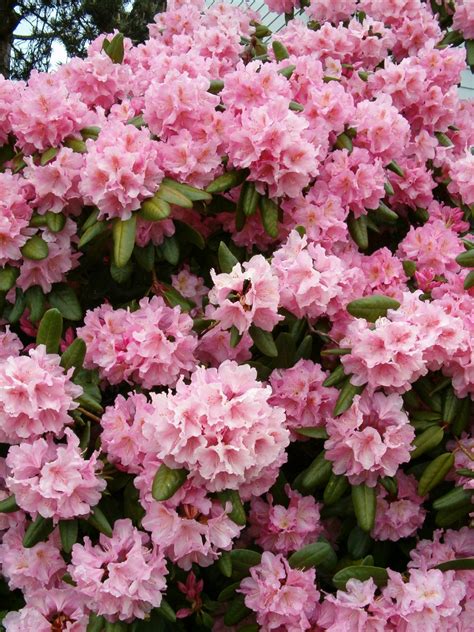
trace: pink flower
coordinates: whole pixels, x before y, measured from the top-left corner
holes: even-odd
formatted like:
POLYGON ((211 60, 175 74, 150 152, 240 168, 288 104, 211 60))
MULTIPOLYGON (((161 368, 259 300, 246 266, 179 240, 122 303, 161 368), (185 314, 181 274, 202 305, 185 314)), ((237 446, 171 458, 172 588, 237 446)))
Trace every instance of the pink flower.
POLYGON ((68 428, 65 432, 67 444, 54 444, 50 434, 47 439, 40 438, 32 442, 10 447, 6 460, 9 471, 6 481, 10 490, 15 496, 17 504, 23 509, 33 515, 37 513, 45 518, 53 518, 54 522, 64 519, 69 519, 81 516, 88 516, 91 508, 97 504, 106 485, 106 481, 98 477, 102 464, 97 460, 98 453, 93 453, 89 459, 84 459, 79 444, 79 438, 68 428))
POLYGON ((182 372, 187 373, 195 368, 194 353, 197 341, 192 331, 193 322, 189 316, 181 312, 179 307, 169 308, 161 297, 154 296, 150 299, 146 298, 141 299, 138 309, 133 312, 123 309, 114 310, 110 305, 105 304, 87 313, 84 320, 84 327, 78 329, 78 335, 84 339, 87 345, 86 364, 89 368, 98 367, 102 378, 107 379, 112 385, 123 381, 140 384, 147 388, 157 385, 174 385, 182 372))
POLYGON ((86 203, 97 206, 100 211, 99 218, 118 218, 125 220, 131 217, 131 213, 139 208, 143 200, 154 195, 157 191, 163 175, 157 163, 157 142, 150 139, 149 132, 145 129, 140 130, 132 125, 127 125, 117 120, 104 125, 96 141, 86 140, 88 150, 80 185, 80 191, 86 203))
POLYGON ((394 541, 414 535, 424 522, 426 513, 422 506, 423 500, 417 493, 417 481, 413 476, 404 474, 400 469, 395 478, 398 488, 396 496, 392 499, 381 483, 377 487, 377 505, 375 525, 372 531, 372 537, 377 540, 390 540, 394 541))
POLYGON ((193 563, 203 567, 210 566, 218 559, 222 551, 228 551, 232 548, 234 539, 239 535, 241 528, 227 515, 231 508, 231 502, 224 505, 216 498, 209 497, 205 488, 188 481, 167 501, 157 502, 151 497, 151 488, 154 475, 161 462, 153 455, 148 455, 143 462, 142 473, 134 481, 139 490, 141 503, 145 510, 145 515, 142 520, 143 528, 150 532, 152 540, 172 561, 185 570, 190 570, 193 563))
MULTIPOLYGON (((301 427, 311 427, 320 426, 324 427, 327 421, 332 415, 332 411, 338 394, 336 389, 324 387, 323 382, 328 376, 319 365, 309 360, 301 359, 290 369, 279 369, 272 372, 270 378, 273 394, 269 401, 273 405, 280 406, 285 409, 287 426, 293 431, 301 427)), ((293 438, 298 438, 297 433, 293 432, 293 438)))
POLYGON ((474 178, 474 155, 470 152, 466 152, 466 154, 460 159, 451 163, 450 168, 450 173, 451 181, 448 188, 451 193, 458 194, 466 205, 470 205, 474 203, 474 186, 473 182, 474 178))
POLYGON ((328 254, 319 244, 308 243, 306 236, 301 237, 297 231, 292 231, 284 244, 273 253, 272 268, 279 280, 280 292, 280 305, 291 312, 300 319, 305 316, 315 319, 326 313, 331 300, 337 296, 340 291, 338 284, 343 278, 343 267, 339 258, 328 254))
POLYGON ((64 281, 67 272, 76 267, 81 254, 72 250, 72 243, 77 241, 76 235, 77 227, 74 221, 68 219, 63 229, 56 234, 45 228, 39 235, 48 243, 49 255, 44 260, 23 259, 20 270, 20 274, 16 283, 24 291, 35 285, 39 285, 45 294, 50 292, 53 284, 64 281))
POLYGON ((60 538, 58 528, 51 534, 46 541, 40 542, 29 548, 23 547, 23 539, 27 525, 22 521, 16 525, 12 526, 3 534, 0 546, 0 561, 2 568, 2 573, 6 578, 11 589, 21 589, 26 595, 39 589, 50 589, 59 585, 61 578, 66 571, 66 564, 61 556, 60 547, 60 538))
POLYGON ((36 632, 49 632, 59 630, 64 630, 68 632, 86 632, 89 617, 86 611, 86 600, 80 596, 74 588, 64 587, 65 588, 39 589, 28 595, 27 604, 21 610, 9 612, 2 622, 7 632, 25 632, 30 629, 36 632))
POLYGON ((22 256, 20 249, 26 242, 33 231, 28 228, 30 219, 33 212, 27 201, 27 197, 24 187, 25 182, 20 175, 14 175, 8 172, 0 173, 0 265, 4 265, 10 261, 20 260, 22 256))
POLYGON ((290 502, 287 507, 278 504, 273 504, 273 497, 268 493, 266 502, 259 498, 252 498, 249 516, 250 527, 248 533, 262 549, 276 553, 281 553, 285 555, 300 549, 316 540, 323 530, 320 518, 320 506, 312 496, 303 496, 286 485, 285 490, 290 502))
POLYGON ((52 432, 60 436, 65 425, 72 423, 72 419, 67 413, 79 406, 74 400, 82 394, 82 388, 71 382, 72 369, 65 373, 60 364, 60 357, 54 354, 47 354, 44 345, 30 350, 28 356, 9 355, 0 365, 0 428, 5 441, 13 443, 26 439, 34 438, 46 432, 52 432))
POLYGON ((289 434, 285 427, 285 416, 282 408, 270 406, 268 402, 272 390, 256 380, 256 370, 246 365, 239 366, 234 361, 224 361, 218 369, 198 367, 187 385, 182 378, 178 381, 175 394, 168 393, 152 394, 154 413, 147 416, 143 431, 149 446, 149 451, 154 453, 170 467, 184 467, 190 471, 195 482, 211 491, 219 491, 227 488, 240 490, 241 495, 264 493, 272 485, 273 467, 279 466, 286 460, 285 449, 289 441, 289 434), (263 474, 271 472, 269 482, 263 474))
POLYGON ((342 0, 342 2, 335 3, 328 0, 311 0, 310 5, 306 10, 306 12, 310 17, 312 19, 320 23, 328 21, 337 24, 350 18, 356 9, 356 0, 342 0))
POLYGON ((205 286, 203 278, 198 276, 190 271, 189 267, 185 265, 177 274, 171 275, 172 285, 177 290, 185 297, 195 302, 198 308, 202 306, 203 297, 207 296, 209 289, 205 286))
POLYGON ((466 40, 474 39, 474 4, 472 0, 457 0, 455 6, 455 12, 453 18, 453 28, 462 32, 463 35, 466 40))
POLYGON ((71 563, 67 569, 77 586, 77 592, 87 600, 88 607, 99 615, 105 615, 109 620, 131 621, 135 618, 142 619, 154 608, 159 607, 162 599, 162 593, 166 586, 165 576, 167 571, 163 554, 157 547, 149 545, 149 537, 134 527, 129 519, 115 521, 112 538, 100 534, 99 544, 93 545, 88 537, 84 537, 84 544, 77 543, 73 546, 71 563))
POLYGON ((268 632, 272 630, 283 629, 289 632, 302 632, 309 629, 318 609, 319 593, 315 585, 315 573, 314 569, 304 571, 291 569, 285 558, 281 555, 274 555, 268 551, 263 553, 260 564, 250 569, 250 577, 243 579, 237 591, 245 595, 245 605, 256 613, 257 622, 263 632, 268 632))
POLYGON ((73 202, 80 205, 80 196, 78 188, 84 161, 83 155, 73 152, 70 148, 63 147, 58 152, 54 159, 43 166, 35 164, 33 158, 28 158, 24 174, 34 191, 34 198, 31 204, 35 206, 38 213, 43 214, 49 211, 59 213, 69 204, 73 202))
POLYGON ((22 343, 18 337, 15 333, 10 331, 10 326, 7 326, 4 331, 0 331, 0 359, 2 360, 6 359, 11 356, 18 356, 23 347, 22 343))
POLYGON ((360 581, 356 579, 349 579, 344 590, 338 590, 336 595, 328 594, 323 601, 317 623, 321 630, 327 630, 331 632, 361 632, 387 632, 387 623, 384 616, 379 616, 372 612, 376 600, 375 595, 376 587, 372 579, 365 581, 360 581))
POLYGON ((118 395, 112 406, 107 407, 101 418, 101 443, 107 454, 108 460, 113 463, 117 463, 128 471, 136 473, 140 472, 140 467, 146 452, 146 444, 142 431, 145 415, 153 412, 153 408, 144 394, 132 393, 125 399, 122 395, 118 395))
POLYGON ((410 457, 411 445, 415 435, 407 416, 402 409, 403 401, 399 395, 393 394, 387 396, 380 392, 371 393, 367 391, 361 396, 355 396, 352 407, 336 419, 329 419, 326 427, 329 437, 325 444, 327 459, 333 462, 333 472, 337 475, 346 475, 352 485, 364 483, 371 487, 375 487, 379 476, 394 476, 400 464, 408 461, 410 457))
POLYGON ((256 255, 242 265, 237 262, 231 272, 216 274, 215 270, 210 270, 214 286, 209 293, 209 301, 216 306, 214 311, 210 314, 211 318, 220 321, 220 325, 224 329, 236 328, 240 334, 246 333, 252 324, 266 331, 271 331, 274 327, 283 317, 277 314, 279 301, 278 280, 269 264, 262 255, 256 255))
MULTIPOLYGON (((217 368, 224 360, 232 360, 241 363, 251 359, 251 355, 250 348, 254 345, 249 333, 245 333, 235 347, 231 347, 230 340, 231 335, 229 330, 223 330, 220 324, 213 326, 200 337, 196 351, 196 356, 200 363, 215 367, 217 368)), ((206 310, 206 315, 209 315, 209 310, 206 310)))
POLYGON ((18 141, 18 145, 26 153, 33 153, 35 149, 43 151, 51 147, 56 147, 67 137, 73 135, 88 124, 89 112, 87 107, 75 94, 71 94, 54 73, 40 73, 33 70, 28 81, 27 87, 20 91, 9 117, 12 130, 18 141))

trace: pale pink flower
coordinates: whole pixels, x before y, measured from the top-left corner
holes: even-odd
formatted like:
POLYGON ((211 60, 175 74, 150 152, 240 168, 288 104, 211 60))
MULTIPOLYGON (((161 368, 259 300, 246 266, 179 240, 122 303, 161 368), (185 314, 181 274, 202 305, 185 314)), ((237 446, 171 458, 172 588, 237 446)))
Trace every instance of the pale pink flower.
POLYGON ((2 622, 6 632, 26 632, 31 629, 37 632, 49 632, 59 630, 67 632, 86 632, 89 618, 86 608, 86 599, 80 596, 74 588, 70 587, 40 589, 29 594, 26 605, 20 610, 9 612, 2 622))
POLYGON ((84 544, 77 543, 73 546, 71 563, 67 568, 76 585, 78 594, 86 599, 89 608, 100 615, 105 615, 109 620, 131 621, 135 618, 144 619, 153 608, 159 607, 162 600, 162 593, 166 586, 165 577, 167 570, 163 554, 157 547, 149 545, 149 537, 134 527, 129 519, 122 519, 115 522, 111 539, 101 533, 98 544, 93 545, 88 537, 84 537, 84 544))
POLYGON ((119 394, 112 405, 106 408, 101 418, 101 443, 107 454, 109 462, 116 463, 130 472, 138 473, 146 451, 146 443, 142 433, 143 421, 146 414, 153 412, 153 408, 144 394, 139 393, 132 393, 126 398, 119 394))
POLYGON ((257 622, 263 632, 274 630, 283 629, 288 632, 302 632, 310 629, 319 607, 319 593, 315 585, 315 569, 303 570, 292 569, 282 555, 274 555, 266 550, 262 555, 260 564, 251 568, 249 577, 243 579, 237 591, 245 595, 245 605, 256 613, 257 622))
POLYGON ((423 498, 417 494, 417 480, 411 475, 406 475, 400 469, 395 478, 398 488, 397 495, 393 499, 380 483, 377 487, 377 505, 375 523, 372 533, 372 537, 377 540, 389 540, 396 541, 402 538, 413 536, 423 524, 426 514, 426 510, 422 508, 423 498))
POLYGON ((457 0, 455 6, 455 12, 453 18, 453 28, 462 32, 463 35, 466 40, 474 39, 474 5, 473 0, 457 0))
POLYGON ((409 461, 412 442, 415 436, 414 430, 406 414, 402 409, 403 403, 401 396, 394 394, 387 396, 380 392, 371 393, 367 391, 361 396, 355 396, 351 407, 344 413, 335 419, 329 419, 326 426, 329 438, 325 443, 326 458, 333 462, 333 472, 337 475, 346 475, 352 485, 364 483, 371 487, 376 485, 379 476, 394 476, 400 464, 409 461))
POLYGON ((450 167, 450 173, 451 181, 448 188, 451 193, 458 194, 466 205, 470 205, 474 203, 474 155, 470 152, 466 152, 464 156, 458 160, 451 162, 450 167))
POLYGON ((272 494, 267 494, 266 501, 257 497, 252 499, 249 520, 250 525, 248 533, 263 550, 286 555, 316 541, 323 531, 323 526, 320 520, 320 504, 315 502, 313 496, 303 496, 286 485, 285 490, 290 502, 287 507, 278 504, 274 504, 272 494))
POLYGON ((206 286, 203 278, 190 271, 189 266, 185 265, 177 274, 171 276, 172 286, 181 293, 181 295, 195 302, 197 307, 201 307, 202 305, 203 298, 208 294, 209 290, 206 286))
POLYGON ((356 0, 344 0, 336 3, 329 0, 311 0, 309 7, 306 8, 306 12, 312 20, 322 23, 328 21, 337 24, 350 18, 356 9, 356 0))
POLYGON ((50 589, 59 585, 61 578, 66 571, 66 564, 61 555, 61 546, 58 528, 43 542, 39 542, 32 547, 26 549, 23 545, 23 539, 27 525, 24 520, 6 530, 2 537, 2 542, 0 546, 0 560, 2 571, 11 589, 20 589, 26 595, 39 589, 50 589))
POLYGON ((193 563, 205 568, 214 563, 219 557, 222 551, 227 551, 232 548, 234 539, 238 536, 242 528, 232 521, 228 514, 232 506, 230 502, 224 505, 216 498, 210 497, 203 486, 197 486, 189 480, 167 501, 157 502, 151 497, 151 488, 154 475, 161 463, 155 456, 150 454, 145 457, 141 473, 135 480, 135 485, 139 489, 141 504, 146 509, 142 522, 143 528, 150 532, 152 540, 172 561, 185 570, 190 570, 193 563))
POLYGON ((170 467, 184 467, 190 471, 196 484, 212 491, 219 491, 227 488, 239 489, 242 496, 249 493, 260 494, 268 490, 274 480, 267 481, 265 475, 271 472, 271 478, 276 477, 273 466, 281 465, 286 459, 285 449, 289 442, 289 433, 285 426, 285 416, 282 408, 269 406, 271 389, 256 380, 256 370, 246 365, 239 366, 234 361, 224 361, 217 369, 200 367, 193 373, 189 385, 180 378, 176 387, 176 394, 168 393, 152 394, 153 414, 147 416, 143 429, 144 435, 148 441, 149 451, 154 453, 170 467))
POLYGON ((275 251, 271 264, 274 272, 278 278, 280 289, 280 305, 291 312, 299 318, 306 316, 315 319, 326 313, 331 300, 337 296, 341 289, 338 283, 343 280, 344 270, 339 258, 329 254, 318 244, 309 243, 306 236, 301 237, 295 229, 290 234, 286 242, 275 251))
POLYGON ((90 139, 86 141, 88 151, 79 187, 86 203, 97 206, 100 211, 99 218, 118 218, 122 220, 130 219, 132 211, 139 209, 141 202, 155 194, 164 175, 157 164, 157 142, 151 139, 147 129, 140 130, 117 120, 104 124, 96 142, 90 139))
POLYGON ((293 438, 297 438, 296 429, 302 427, 325 427, 328 418, 332 417, 332 412, 338 393, 335 388, 324 387, 323 382, 329 375, 318 365, 310 360, 300 359, 292 368, 273 370, 269 380, 272 388, 273 394, 269 401, 273 405, 281 406, 285 409, 287 425, 292 431, 293 438))
POLYGON ((321 630, 327 630, 331 632, 377 632, 385 632, 389 629, 385 617, 372 613, 372 607, 376 599, 375 595, 376 587, 372 579, 361 581, 354 579, 349 579, 344 590, 338 590, 336 595, 328 594, 322 603, 320 613, 317 619, 317 624, 321 630))
POLYGON ((28 228, 29 222, 33 211, 28 202, 24 186, 25 182, 20 175, 15 175, 7 171, 0 174, 0 265, 2 266, 11 261, 16 261, 22 258, 20 248, 25 244, 29 237, 34 231, 28 228))
POLYGON ((82 394, 82 388, 70 381, 73 370, 65 371, 60 365, 60 356, 53 354, 47 354, 44 346, 40 345, 34 349, 30 349, 28 356, 9 355, 0 365, 0 426, 4 441, 15 443, 22 440, 34 438, 46 432, 52 432, 60 436, 65 426, 73 421, 68 412, 75 409, 78 405, 74 400, 82 394))
POLYGON ((11 356, 18 356, 23 347, 22 343, 16 334, 10 330, 9 324, 4 331, 0 331, 0 359, 2 360, 6 359, 11 356))
MULTIPOLYGON (((215 367, 218 367, 224 360, 233 360, 239 363, 239 364, 251 359, 251 355, 250 348, 254 345, 249 333, 245 333, 235 347, 231 347, 230 342, 231 335, 229 330, 223 330, 220 324, 216 324, 200 336, 196 352, 196 356, 200 363, 215 367)), ((206 316, 209 315, 210 310, 206 310, 206 316)))
POLYGON ((252 324, 266 331, 271 331, 283 317, 277 314, 279 302, 278 279, 270 265, 262 255, 256 255, 242 265, 237 262, 231 272, 217 274, 212 268, 211 275, 214 285, 209 294, 209 301, 216 306, 214 310, 210 315, 212 319, 220 321, 220 325, 224 329, 236 328, 240 334, 246 333, 252 324))
POLYGON ((84 339, 87 345, 86 366, 99 368, 101 376, 113 385, 123 381, 140 384, 147 388, 157 385, 174 385, 181 373, 188 373, 195 368, 194 352, 197 341, 192 331, 193 321, 187 314, 181 312, 179 307, 169 308, 161 297, 155 296, 150 299, 146 298, 141 299, 138 310, 131 312, 122 308, 115 310, 109 305, 105 304, 87 313, 84 320, 84 327, 78 329, 77 334, 84 339))
POLYGON ((6 481, 10 490, 15 496, 17 504, 24 510, 34 515, 38 514, 46 518, 51 518, 56 522, 82 516, 88 516, 92 507, 98 503, 106 486, 106 481, 98 476, 103 464, 98 459, 98 453, 94 452, 89 459, 85 459, 79 446, 79 438, 69 429, 65 429, 67 444, 55 444, 49 434, 47 439, 40 438, 32 442, 10 447, 6 460, 9 471, 6 481))

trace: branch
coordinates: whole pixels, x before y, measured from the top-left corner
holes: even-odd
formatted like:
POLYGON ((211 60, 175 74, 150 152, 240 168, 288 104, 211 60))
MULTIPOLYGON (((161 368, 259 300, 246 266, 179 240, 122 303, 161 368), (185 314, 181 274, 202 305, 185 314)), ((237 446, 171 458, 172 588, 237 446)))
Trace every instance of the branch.
POLYGON ((41 39, 39 38, 46 39, 55 38, 57 34, 53 33, 35 33, 37 34, 23 35, 18 34, 13 34, 13 39, 18 40, 27 41, 41 39))

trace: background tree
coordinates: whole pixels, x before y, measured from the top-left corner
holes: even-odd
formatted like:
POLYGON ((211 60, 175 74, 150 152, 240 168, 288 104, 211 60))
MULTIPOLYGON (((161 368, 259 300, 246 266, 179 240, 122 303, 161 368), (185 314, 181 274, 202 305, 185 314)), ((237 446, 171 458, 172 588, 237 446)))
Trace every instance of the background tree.
POLYGON ((7 77, 18 79, 24 79, 28 77, 32 69, 48 70, 54 42, 62 44, 69 56, 84 56, 89 42, 101 33, 118 29, 135 42, 143 41, 147 35, 147 24, 152 21, 154 15, 165 8, 167 0, 0 0, 0 73, 7 77))

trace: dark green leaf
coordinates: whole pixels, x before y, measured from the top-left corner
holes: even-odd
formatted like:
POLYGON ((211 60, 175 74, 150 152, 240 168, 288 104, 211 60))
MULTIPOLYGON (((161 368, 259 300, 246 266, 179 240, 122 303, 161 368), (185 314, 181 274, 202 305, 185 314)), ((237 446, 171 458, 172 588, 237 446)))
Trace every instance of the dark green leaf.
POLYGON ((54 529, 54 525, 52 519, 43 517, 40 514, 33 522, 32 521, 26 530, 23 540, 23 546, 26 548, 31 548, 36 544, 47 539, 54 529))
POLYGON ((441 482, 443 481, 445 477, 454 465, 454 453, 444 453, 435 458, 426 468, 421 476, 418 486, 418 494, 423 497, 441 482))
POLYGON ((86 353, 86 345, 84 341, 80 338, 76 338, 67 348, 62 354, 60 364, 66 371, 73 367, 77 369, 83 368, 82 367, 86 353))
POLYGON ((78 299, 73 289, 68 285, 64 283, 58 283, 53 286, 53 289, 47 297, 50 305, 60 311, 63 317, 74 322, 82 318, 82 309, 78 299))
POLYGON ((360 484, 352 486, 352 500, 358 525, 364 532, 370 532, 374 526, 376 511, 376 494, 375 487, 369 487, 365 484, 360 484))
POLYGON ((68 555, 72 550, 73 545, 77 542, 78 534, 78 520, 61 520, 59 523, 59 529, 60 533, 62 550, 68 555))
POLYGON ((239 263, 236 257, 232 253, 224 242, 221 241, 219 245, 218 252, 218 257, 219 265, 221 272, 226 273, 230 273, 235 265, 239 263))
POLYGON ((278 351, 272 336, 272 333, 263 330, 253 325, 250 328, 249 332, 255 345, 261 353, 269 357, 278 357, 278 351))
POLYGON ((373 295, 351 301, 347 306, 347 311, 353 316, 359 318, 364 318, 370 322, 375 322, 379 317, 386 316, 389 309, 397 309, 400 307, 400 303, 393 298, 381 295, 373 295))
POLYGON ((55 308, 51 308, 45 313, 39 324, 36 340, 38 345, 45 344, 47 353, 57 353, 59 349, 59 346, 62 334, 63 322, 63 318, 59 310, 55 308))
POLYGON ((167 500, 173 496, 179 488, 183 485, 189 473, 184 469, 171 469, 163 463, 158 469, 153 480, 152 489, 152 495, 155 500, 160 501, 167 500))
POLYGON ((336 588, 344 590, 349 579, 356 579, 360 581, 365 581, 371 578, 377 586, 381 587, 385 586, 388 580, 388 571, 384 568, 372 566, 350 566, 345 568, 344 568, 334 575, 332 582, 336 588))

